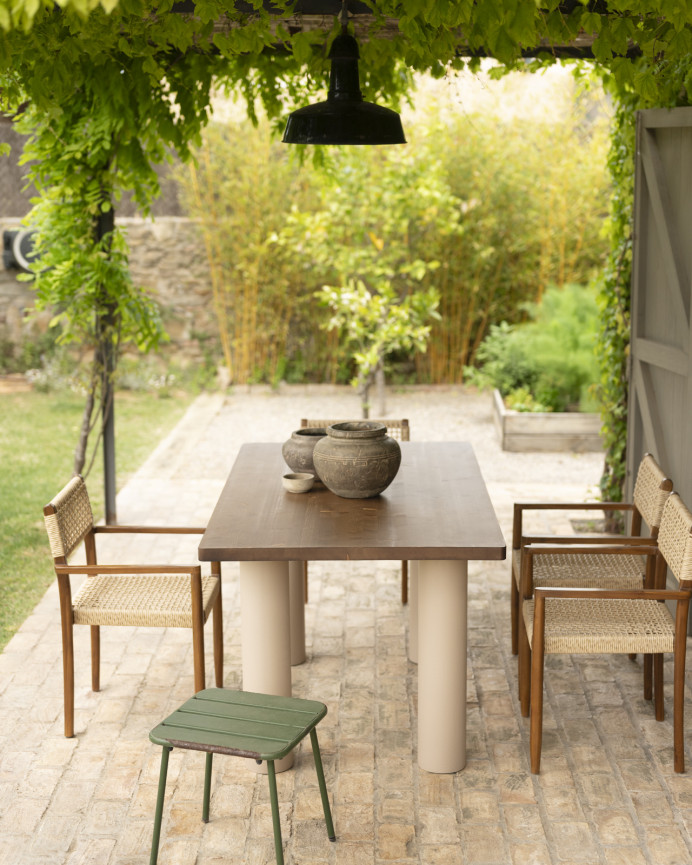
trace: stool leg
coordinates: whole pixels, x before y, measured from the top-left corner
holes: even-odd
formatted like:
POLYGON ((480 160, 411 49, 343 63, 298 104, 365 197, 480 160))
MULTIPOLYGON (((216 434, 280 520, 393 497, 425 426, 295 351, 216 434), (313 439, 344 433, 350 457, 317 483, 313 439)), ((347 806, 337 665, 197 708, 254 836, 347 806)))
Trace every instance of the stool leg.
POLYGON ((277 865, 284 865, 281 831, 275 768, 273 760, 267 760, 268 775, 271 805, 276 859, 277 865))
POLYGON ((203 806, 203 814, 202 818, 204 823, 207 823, 209 819, 209 808, 211 784, 212 764, 213 752, 207 752, 206 757, 203 806))
POLYGON ((310 737, 312 746, 315 765, 321 796, 323 808, 328 835, 330 841, 335 841, 335 834, 330 807, 319 746, 316 731, 314 728, 310 732, 310 737))
POLYGON ((172 748, 163 746, 162 751, 159 782, 152 842, 152 846, 150 858, 150 865, 156 865, 158 854, 162 816, 165 793, 169 755, 172 748))

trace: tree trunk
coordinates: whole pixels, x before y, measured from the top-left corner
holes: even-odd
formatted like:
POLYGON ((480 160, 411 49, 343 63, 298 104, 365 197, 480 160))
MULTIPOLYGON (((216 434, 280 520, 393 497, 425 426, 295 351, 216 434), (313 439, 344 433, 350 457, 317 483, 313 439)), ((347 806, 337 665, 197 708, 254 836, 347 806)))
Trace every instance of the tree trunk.
POLYGON ((383 359, 381 358, 375 373, 376 396, 377 410, 377 416, 381 418, 386 417, 387 410, 386 407, 386 394, 385 375, 383 359))
POLYGON ((74 454, 73 475, 82 474, 86 460, 86 455, 88 440, 91 428, 91 419, 93 412, 95 398, 94 387, 88 393, 83 413, 78 443, 74 454))
MULTIPOLYGON (((116 505, 114 402, 114 386, 113 381, 117 359, 114 338, 114 334, 117 330, 117 315, 115 303, 106 303, 106 313, 99 318, 98 327, 99 331, 97 352, 99 369, 102 380, 100 397, 101 401, 103 439, 105 520, 108 526, 117 522, 116 505)), ((96 222, 95 231, 98 242, 114 231, 114 211, 112 207, 107 211, 100 214, 96 222)), ((107 250, 110 252, 110 241, 107 250)))
POLYGON ((359 391, 361 398, 362 419, 368 419, 370 407, 369 398, 371 383, 368 381, 363 381, 360 387, 359 391))

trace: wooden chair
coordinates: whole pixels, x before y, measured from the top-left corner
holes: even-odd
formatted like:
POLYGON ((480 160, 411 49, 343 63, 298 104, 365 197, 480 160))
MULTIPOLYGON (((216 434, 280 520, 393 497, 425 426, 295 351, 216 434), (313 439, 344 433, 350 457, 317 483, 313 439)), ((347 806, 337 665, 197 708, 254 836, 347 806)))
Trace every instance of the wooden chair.
POLYGON ((327 713, 327 707, 320 702, 248 692, 217 689, 207 689, 198 693, 150 732, 150 741, 162 746, 162 754, 150 865, 156 865, 158 853, 169 753, 175 747, 206 752, 206 760, 202 815, 203 822, 208 823, 213 753, 253 758, 259 763, 266 760, 277 865, 284 863, 275 768, 275 761, 287 756, 309 733, 329 840, 334 841, 335 835, 316 731, 317 724, 327 713))
MULTIPOLYGON (((514 503, 513 536, 511 563, 511 608, 512 652, 517 655, 519 635, 520 584, 523 549, 527 544, 540 542, 578 544, 585 550, 580 558, 559 556, 546 553, 533 559, 533 577, 535 586, 584 586, 607 585, 611 588, 642 588, 647 562, 638 555, 620 557, 616 562, 610 557, 599 554, 599 544, 613 544, 613 537, 564 536, 541 537, 523 535, 522 516, 526 510, 600 511, 623 511, 631 513, 630 536, 641 537, 644 522, 649 528, 651 542, 656 540, 664 504, 673 486, 651 454, 646 454, 639 465, 632 503, 612 502, 565 503, 514 503)), ((653 556, 648 561, 648 566, 653 568, 653 556)), ((627 539, 618 537, 617 542, 621 544, 627 539)))
MULTIPOLYGON (((646 587, 633 590, 574 587, 537 587, 531 598, 530 589, 535 551, 531 545, 524 547, 523 594, 522 610, 525 627, 521 629, 519 670, 522 715, 530 717, 530 756, 532 773, 539 773, 542 739, 542 722, 544 657, 546 653, 641 653, 654 655, 654 699, 656 720, 663 720, 663 652, 673 653, 674 667, 673 725, 674 729, 674 770, 684 772, 683 724, 686 635, 690 599, 692 595, 692 514, 675 492, 667 498, 663 511, 657 546, 640 546, 640 555, 656 555, 654 574, 646 587), (668 566, 679 585, 677 590, 665 589, 668 566), (674 617, 662 601, 670 602, 676 611, 674 617)), ((614 546, 601 548, 601 555, 621 560, 632 554, 631 546, 614 546)), ((581 555, 578 546, 554 546, 549 552, 569 558, 581 555)))
MULTIPOLYGON (((387 427, 387 434, 392 438, 402 441, 410 441, 410 427, 408 419, 367 419, 373 422, 382 423, 387 427)), ((408 561, 401 561, 401 604, 408 604, 408 561)), ((344 422, 344 419, 329 420, 319 419, 305 419, 301 419, 300 428, 327 427, 335 423, 344 422)), ((306 602, 308 597, 307 561, 304 567, 304 588, 306 602)))
POLYGON ((195 691, 205 688, 204 625, 212 609, 215 682, 220 687, 223 683, 223 636, 220 563, 212 563, 212 575, 202 577, 200 565, 97 565, 96 534, 154 533, 161 534, 202 534, 204 529, 183 527, 105 526, 95 525, 85 482, 81 476, 75 476, 44 509, 44 517, 58 581, 62 628, 65 722, 65 737, 74 736, 74 671, 73 624, 89 625, 91 629, 92 690, 100 690, 100 625, 192 628, 195 691), (87 565, 68 565, 68 558, 84 540, 87 565), (73 599, 70 575, 86 575, 86 579, 73 599))

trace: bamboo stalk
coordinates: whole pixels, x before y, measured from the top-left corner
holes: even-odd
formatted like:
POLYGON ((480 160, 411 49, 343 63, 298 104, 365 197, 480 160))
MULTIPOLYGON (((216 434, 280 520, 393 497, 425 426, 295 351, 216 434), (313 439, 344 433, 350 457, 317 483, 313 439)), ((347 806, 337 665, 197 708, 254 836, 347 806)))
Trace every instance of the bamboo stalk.
MULTIPOLYGON (((218 219, 212 196, 207 196, 206 207, 203 201, 198 176, 194 163, 190 163, 190 169, 193 193, 195 199, 195 203, 202 220, 202 230, 206 253, 210 269, 210 275, 212 287, 212 295, 224 358, 231 378, 233 374, 233 366, 230 339, 226 312, 225 293, 222 276, 222 267, 220 251, 213 240, 214 234, 209 228, 206 220, 210 218, 218 236, 218 219)), ((210 172, 209 156, 208 149, 204 148, 204 153, 207 176, 210 172)))

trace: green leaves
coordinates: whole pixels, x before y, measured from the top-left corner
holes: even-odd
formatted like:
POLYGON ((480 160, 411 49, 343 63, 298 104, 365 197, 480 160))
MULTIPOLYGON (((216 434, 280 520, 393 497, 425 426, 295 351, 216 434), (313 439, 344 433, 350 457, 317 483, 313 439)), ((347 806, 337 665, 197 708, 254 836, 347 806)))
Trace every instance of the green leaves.
POLYGON ((352 384, 365 394, 373 382, 377 370, 394 351, 425 351, 431 328, 430 319, 438 316, 439 293, 433 288, 399 298, 391 282, 382 279, 375 290, 370 290, 362 279, 349 278, 342 286, 324 286, 315 294, 321 303, 329 308, 331 316, 324 326, 328 329, 339 331, 346 348, 350 349, 358 373, 352 384))

